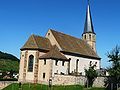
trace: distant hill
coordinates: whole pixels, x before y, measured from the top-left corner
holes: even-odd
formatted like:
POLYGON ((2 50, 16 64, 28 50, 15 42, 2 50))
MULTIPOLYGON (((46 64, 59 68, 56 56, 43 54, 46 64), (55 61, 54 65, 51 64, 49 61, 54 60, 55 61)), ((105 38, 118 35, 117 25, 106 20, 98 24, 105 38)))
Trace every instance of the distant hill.
POLYGON ((0 70, 5 71, 11 71, 12 70, 18 72, 19 70, 19 59, 13 55, 11 54, 5 53, 0 51, 0 70))

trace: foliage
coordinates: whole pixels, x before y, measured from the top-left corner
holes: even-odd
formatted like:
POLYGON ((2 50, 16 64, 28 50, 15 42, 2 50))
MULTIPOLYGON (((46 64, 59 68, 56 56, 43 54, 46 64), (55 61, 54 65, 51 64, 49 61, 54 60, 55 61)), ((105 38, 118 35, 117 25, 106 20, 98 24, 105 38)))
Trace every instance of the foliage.
POLYGON ((92 87, 93 83, 95 79, 98 75, 98 74, 95 69, 96 65, 91 65, 91 63, 89 69, 85 69, 85 74, 87 78, 87 81, 85 86, 88 87, 92 87))
POLYGON ((108 68, 108 72, 110 77, 107 79, 107 84, 106 84, 108 88, 109 89, 111 86, 114 90, 117 90, 118 83, 120 83, 120 47, 119 46, 116 46, 112 51, 108 52, 108 54, 107 55, 109 59, 109 62, 111 62, 112 63, 112 66, 110 68, 108 68), (112 86, 111 85, 112 85, 112 86))
POLYGON ((111 52, 108 52, 108 55, 107 55, 110 60, 108 61, 111 62, 112 62, 112 67, 108 68, 109 75, 113 77, 119 77, 120 75, 120 47, 116 46, 111 52))
POLYGON ((0 51, 0 59, 7 59, 8 61, 8 59, 16 61, 19 61, 19 59, 11 54, 5 53, 0 51))
POLYGON ((19 62, 17 61, 13 61, 9 59, 3 59, 1 60, 0 61, 0 70, 3 72, 9 71, 14 70, 12 71, 18 72, 19 68, 19 62))
POLYGON ((10 54, 6 53, 0 51, 0 71, 4 72, 14 70, 12 71, 18 72, 19 66, 19 59, 16 57, 10 54))

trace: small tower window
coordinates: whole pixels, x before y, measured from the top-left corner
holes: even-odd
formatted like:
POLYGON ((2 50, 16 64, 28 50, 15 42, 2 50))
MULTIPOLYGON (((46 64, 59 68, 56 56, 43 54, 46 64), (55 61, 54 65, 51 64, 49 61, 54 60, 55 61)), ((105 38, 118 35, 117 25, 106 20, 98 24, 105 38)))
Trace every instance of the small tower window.
POLYGON ((91 41, 91 35, 90 33, 89 38, 91 41))
POLYGON ((95 35, 93 35, 93 39, 95 42, 95 35))
POLYGON ((24 55, 21 56, 24 57, 24 55))
POLYGON ((84 39, 86 40, 86 35, 84 35, 84 39))
POLYGON ((50 34, 51 33, 48 33, 48 37, 50 34))

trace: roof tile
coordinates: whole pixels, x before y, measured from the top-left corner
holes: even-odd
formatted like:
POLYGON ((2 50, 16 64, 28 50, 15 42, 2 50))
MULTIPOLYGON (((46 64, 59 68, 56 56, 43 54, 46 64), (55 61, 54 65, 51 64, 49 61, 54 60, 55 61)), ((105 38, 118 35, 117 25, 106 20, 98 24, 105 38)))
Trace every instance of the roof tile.
POLYGON ((93 51, 87 43, 81 39, 77 38, 74 37, 60 32, 54 31, 56 30, 51 30, 51 31, 53 34, 58 43, 62 49, 62 51, 64 51, 74 53, 83 55, 97 58, 101 58, 97 55, 97 53, 93 51))
POLYGON ((68 60, 59 50, 55 44, 50 50, 49 52, 41 56, 40 55, 40 59, 57 59, 64 60, 68 60))
POLYGON ((21 49, 21 50, 26 49, 37 49, 48 50, 52 47, 51 46, 49 39, 35 35, 31 35, 27 41, 21 49))

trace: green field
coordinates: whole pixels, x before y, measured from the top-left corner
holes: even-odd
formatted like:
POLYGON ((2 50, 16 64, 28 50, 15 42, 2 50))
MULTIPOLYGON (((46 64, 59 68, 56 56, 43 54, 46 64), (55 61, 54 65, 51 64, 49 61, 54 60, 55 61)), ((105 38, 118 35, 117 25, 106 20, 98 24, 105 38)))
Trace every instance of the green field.
POLYGON ((25 84, 21 85, 21 88, 19 88, 19 84, 12 84, 7 87, 2 90, 106 90, 102 88, 92 88, 86 89, 82 87, 84 86, 76 85, 62 86, 52 86, 50 89, 50 87, 46 85, 34 84, 25 84))

